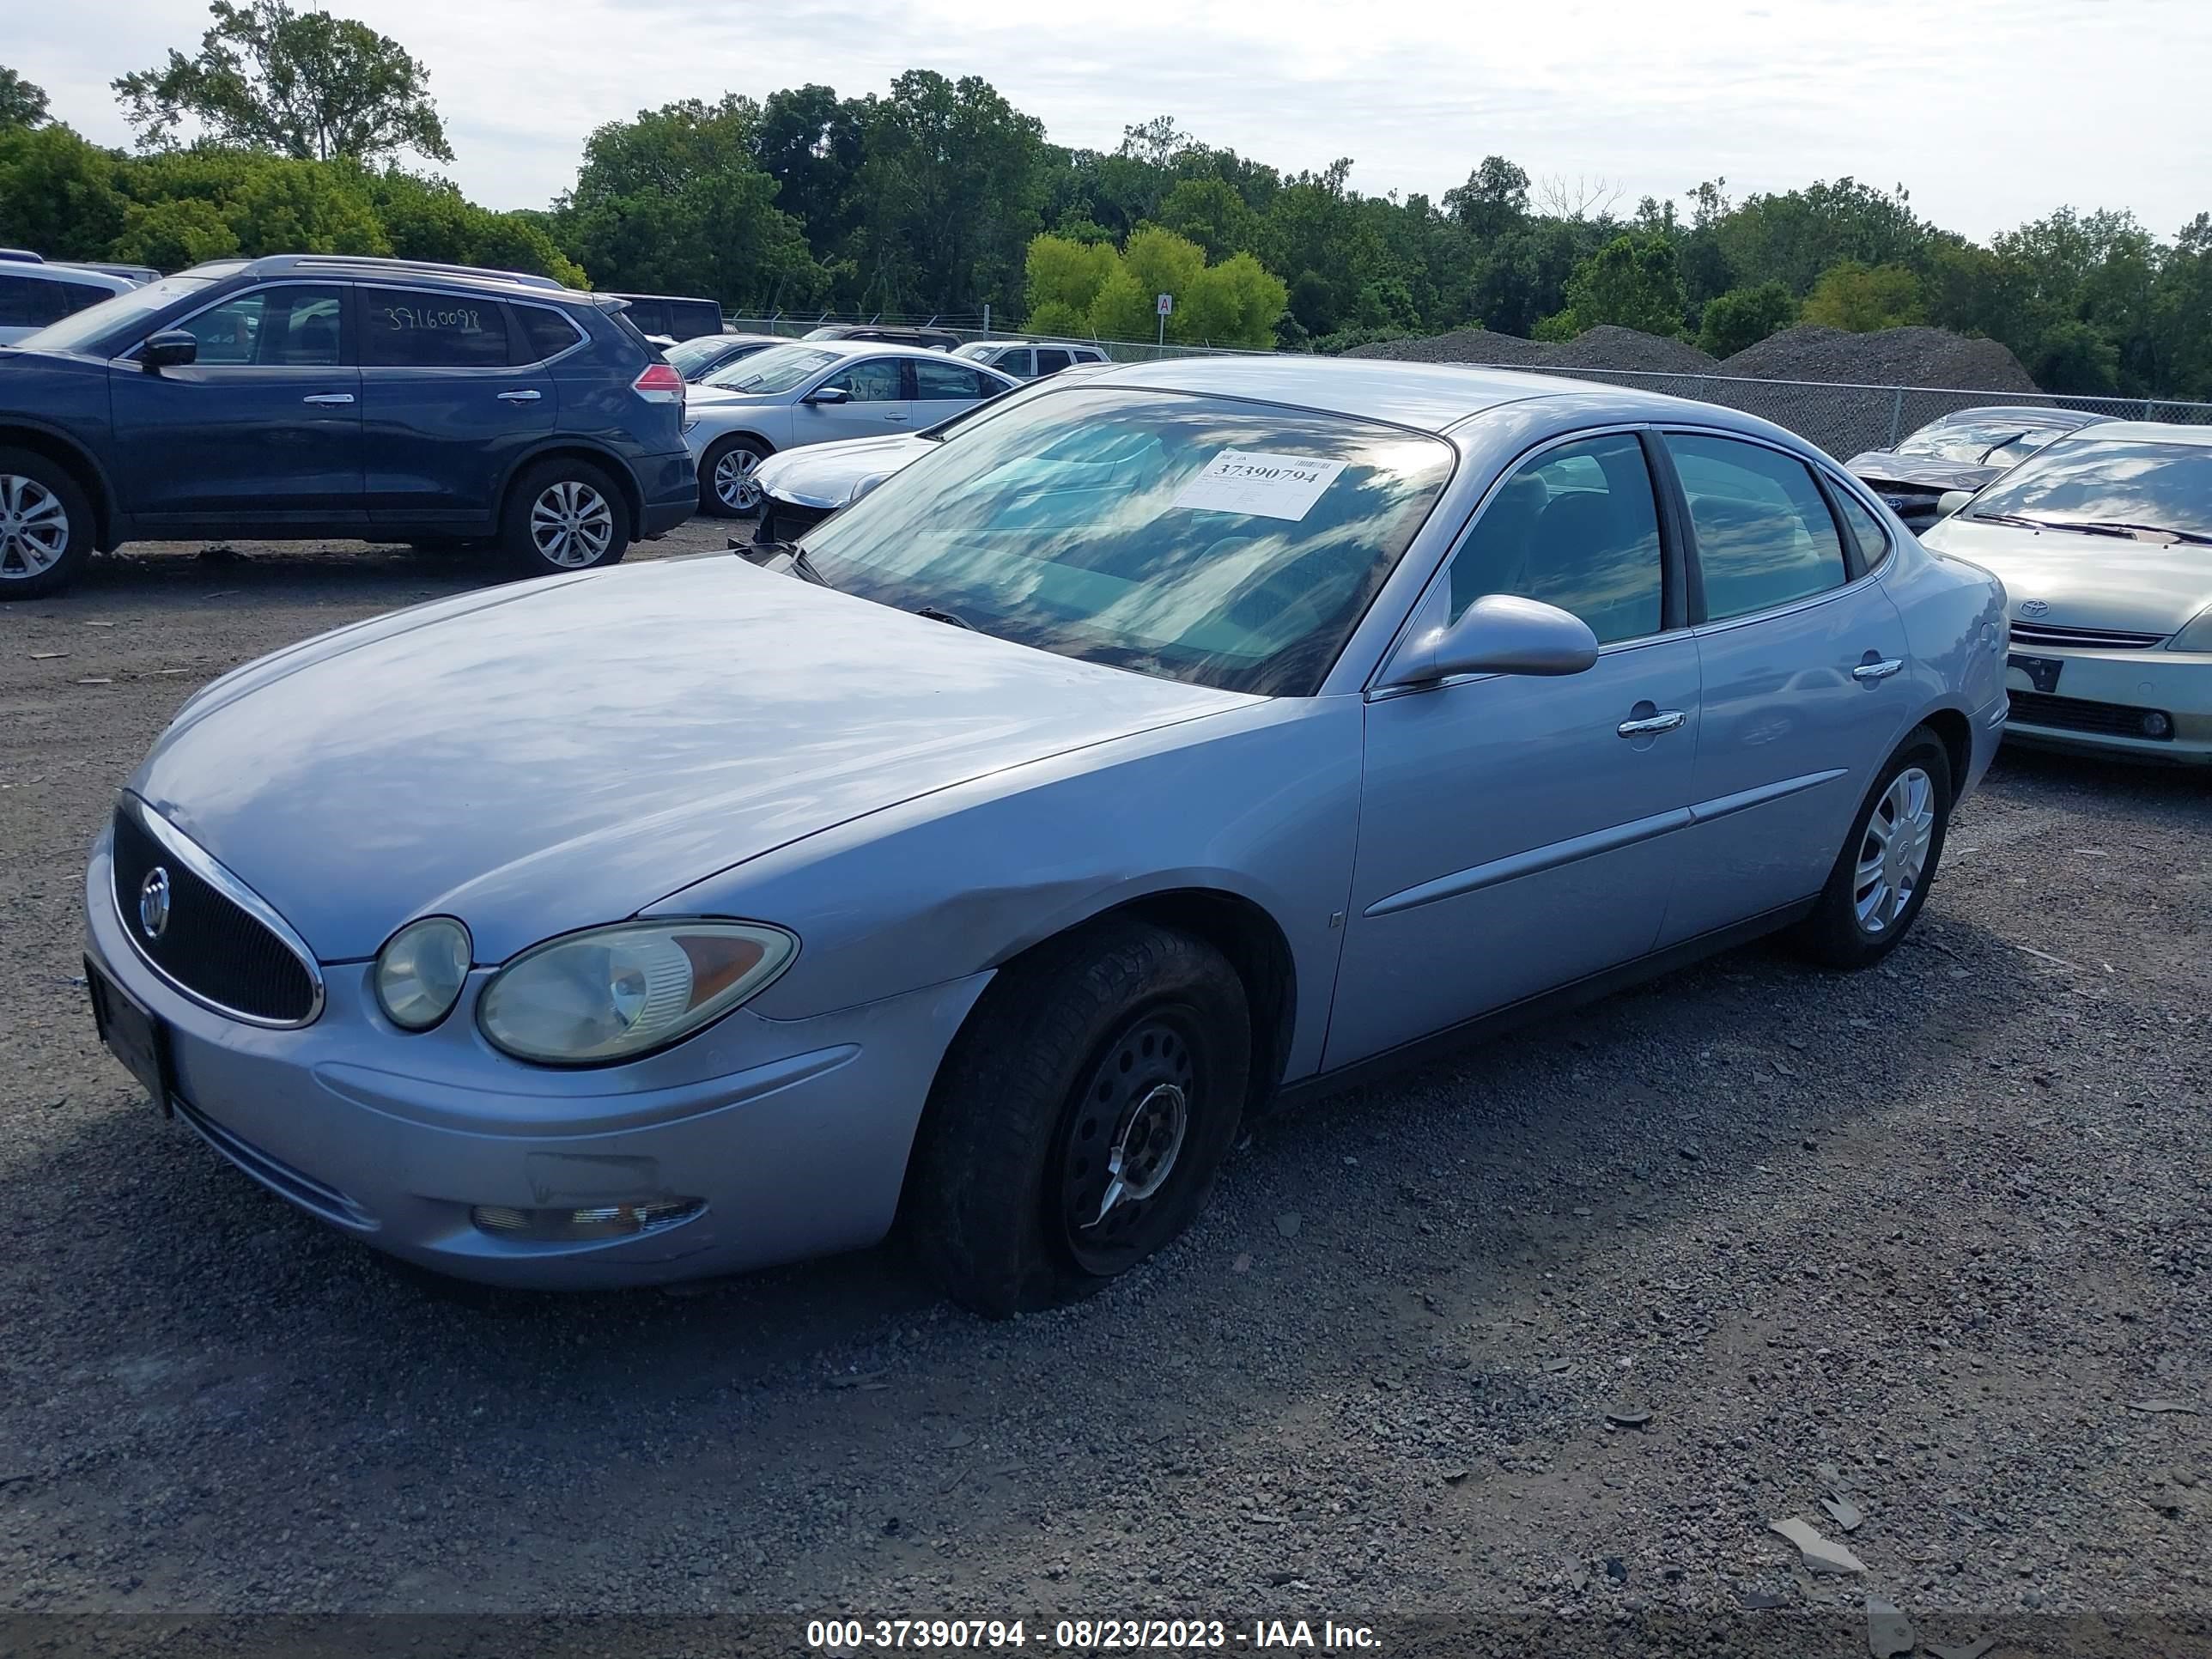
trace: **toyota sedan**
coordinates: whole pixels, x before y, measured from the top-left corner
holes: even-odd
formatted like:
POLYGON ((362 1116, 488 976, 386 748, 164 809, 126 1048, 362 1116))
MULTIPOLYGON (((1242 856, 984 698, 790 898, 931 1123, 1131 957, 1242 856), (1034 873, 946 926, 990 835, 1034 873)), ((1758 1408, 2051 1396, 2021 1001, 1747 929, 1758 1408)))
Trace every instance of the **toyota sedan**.
POLYGON ((1247 1116, 1776 929, 1838 968, 1881 960, 1925 905, 1953 811, 1984 771, 2005 719, 2002 589, 1978 568, 1934 557, 1827 457, 1753 416, 1629 390, 1437 366, 1253 356, 1131 366, 1012 399, 788 548, 553 578, 372 619, 236 670, 193 696, 127 783, 87 872, 89 979, 102 1033, 159 1104, 278 1196, 380 1249, 447 1273, 516 1285, 601 1286, 705 1276, 872 1243, 897 1224, 957 1299, 997 1314, 1076 1296, 1144 1261, 1193 1223, 1247 1116))

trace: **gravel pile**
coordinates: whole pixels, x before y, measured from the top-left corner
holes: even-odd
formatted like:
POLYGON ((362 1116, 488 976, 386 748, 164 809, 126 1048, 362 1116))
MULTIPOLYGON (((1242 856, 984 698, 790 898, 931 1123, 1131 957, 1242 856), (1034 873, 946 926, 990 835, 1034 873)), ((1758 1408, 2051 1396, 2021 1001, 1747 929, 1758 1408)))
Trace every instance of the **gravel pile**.
POLYGON ((1994 340, 1970 338, 1932 327, 1905 327, 1869 333, 1855 333, 1822 325, 1804 325, 1778 332, 1729 357, 1718 366, 1722 374, 1757 378, 2026 392, 2039 390, 2027 370, 2008 349, 1994 340))
POLYGON ((1350 349, 1344 356, 1438 363, 1529 366, 1542 364, 1545 347, 1528 339, 1480 328, 1466 328, 1439 335, 1371 343, 1350 349))
POLYGON ((1697 347, 1681 340, 1663 337, 1616 325, 1601 325, 1583 332, 1570 343, 1542 347, 1540 361, 1547 366, 1607 370, 1689 374, 1714 373, 1717 359, 1697 347))

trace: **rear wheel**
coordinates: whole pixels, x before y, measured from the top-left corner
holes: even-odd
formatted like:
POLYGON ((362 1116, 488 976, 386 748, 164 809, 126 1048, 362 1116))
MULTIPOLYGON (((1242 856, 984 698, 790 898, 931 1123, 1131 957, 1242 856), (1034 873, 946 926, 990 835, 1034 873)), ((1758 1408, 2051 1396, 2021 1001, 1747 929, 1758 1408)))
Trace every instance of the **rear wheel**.
POLYGON ((89 501, 68 471, 37 452, 0 447, 0 600, 35 599, 60 590, 76 579, 93 552, 94 526, 89 501))
POLYGON ((502 518, 501 544, 509 559, 528 574, 547 574, 597 568, 617 562, 625 554, 632 533, 628 511, 619 490, 602 470, 581 460, 556 459, 529 468, 511 490, 502 518))
POLYGON ((701 502, 704 510, 713 515, 736 519, 756 512, 761 505, 762 490, 753 476, 761 463, 774 452, 767 443, 750 434, 735 434, 718 441, 703 453, 700 465, 701 502))
POLYGON ((1814 912, 1797 927, 1796 940, 1808 956, 1827 965, 1851 969, 1873 964, 1895 948, 1923 908, 1938 865, 1948 827, 1953 787, 1948 751, 1934 732, 1922 726, 1914 731, 1886 764, 1860 810, 1814 912))
POLYGON ((1242 981, 1213 947, 1188 934, 1132 921, 1109 921, 1010 967, 991 985, 956 1042, 938 1079, 908 1177, 907 1218, 923 1255, 955 1301, 997 1317, 1080 1297, 1133 1267, 1178 1237, 1201 1210, 1240 1119, 1250 1069, 1249 1016, 1242 981))

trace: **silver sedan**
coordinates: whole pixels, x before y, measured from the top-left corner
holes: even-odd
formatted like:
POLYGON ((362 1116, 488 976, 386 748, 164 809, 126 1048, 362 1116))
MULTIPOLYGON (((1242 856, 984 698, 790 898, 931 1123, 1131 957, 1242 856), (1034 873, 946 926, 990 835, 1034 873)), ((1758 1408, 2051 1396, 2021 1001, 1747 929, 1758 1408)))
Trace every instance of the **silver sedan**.
POLYGON ((86 875, 91 991, 104 1036, 160 1104, 273 1194, 380 1249, 441 1271, 510 1285, 578 1286, 684 1279, 872 1243, 899 1219, 953 1296, 997 1314, 1077 1296, 1171 1243, 1197 1216, 1247 1116, 1774 930, 1841 969, 1881 960, 1925 905, 1952 812, 1990 763, 2005 714, 2002 590, 1981 570, 1935 557, 1826 456, 1753 416, 1637 392, 1506 373, 1283 356, 1127 366, 1010 399, 784 550, 611 569, 477 593, 360 623, 232 672, 193 697, 130 780, 86 875))

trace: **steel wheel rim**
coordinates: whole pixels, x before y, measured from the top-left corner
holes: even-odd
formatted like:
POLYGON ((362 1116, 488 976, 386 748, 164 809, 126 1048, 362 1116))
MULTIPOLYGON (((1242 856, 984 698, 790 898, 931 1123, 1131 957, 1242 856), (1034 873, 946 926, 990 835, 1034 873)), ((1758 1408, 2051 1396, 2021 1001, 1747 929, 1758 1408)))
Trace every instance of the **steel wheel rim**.
POLYGON ((1175 1177, 1192 1167, 1186 1158, 1197 1118, 1206 1106, 1204 1060, 1190 1019, 1177 1009, 1139 1015, 1103 1048, 1073 1103, 1060 1161, 1059 1218, 1062 1235, 1079 1267, 1101 1276, 1120 1271, 1158 1247, 1176 1224, 1169 1211, 1182 1184, 1175 1177))
POLYGON ((761 463, 761 457, 751 450, 740 447, 726 451, 716 461, 712 483, 717 496, 724 506, 734 511, 748 510, 758 504, 763 492, 752 477, 761 463))
POLYGON ((28 580, 51 569, 64 556, 71 531, 66 508, 58 494, 36 479, 13 473, 0 475, 0 580, 28 580))
POLYGON ((614 515, 611 503, 591 484, 571 479, 557 482, 543 491, 532 505, 530 528, 533 545, 540 556, 557 568, 572 568, 588 567, 605 556, 613 539, 614 515))
POLYGON ((1936 799, 1933 781, 1924 769, 1909 766, 1892 781, 1870 816, 1858 850, 1853 892, 1855 915, 1861 931, 1871 938, 1887 934, 1922 889, 1936 824, 1936 799))

